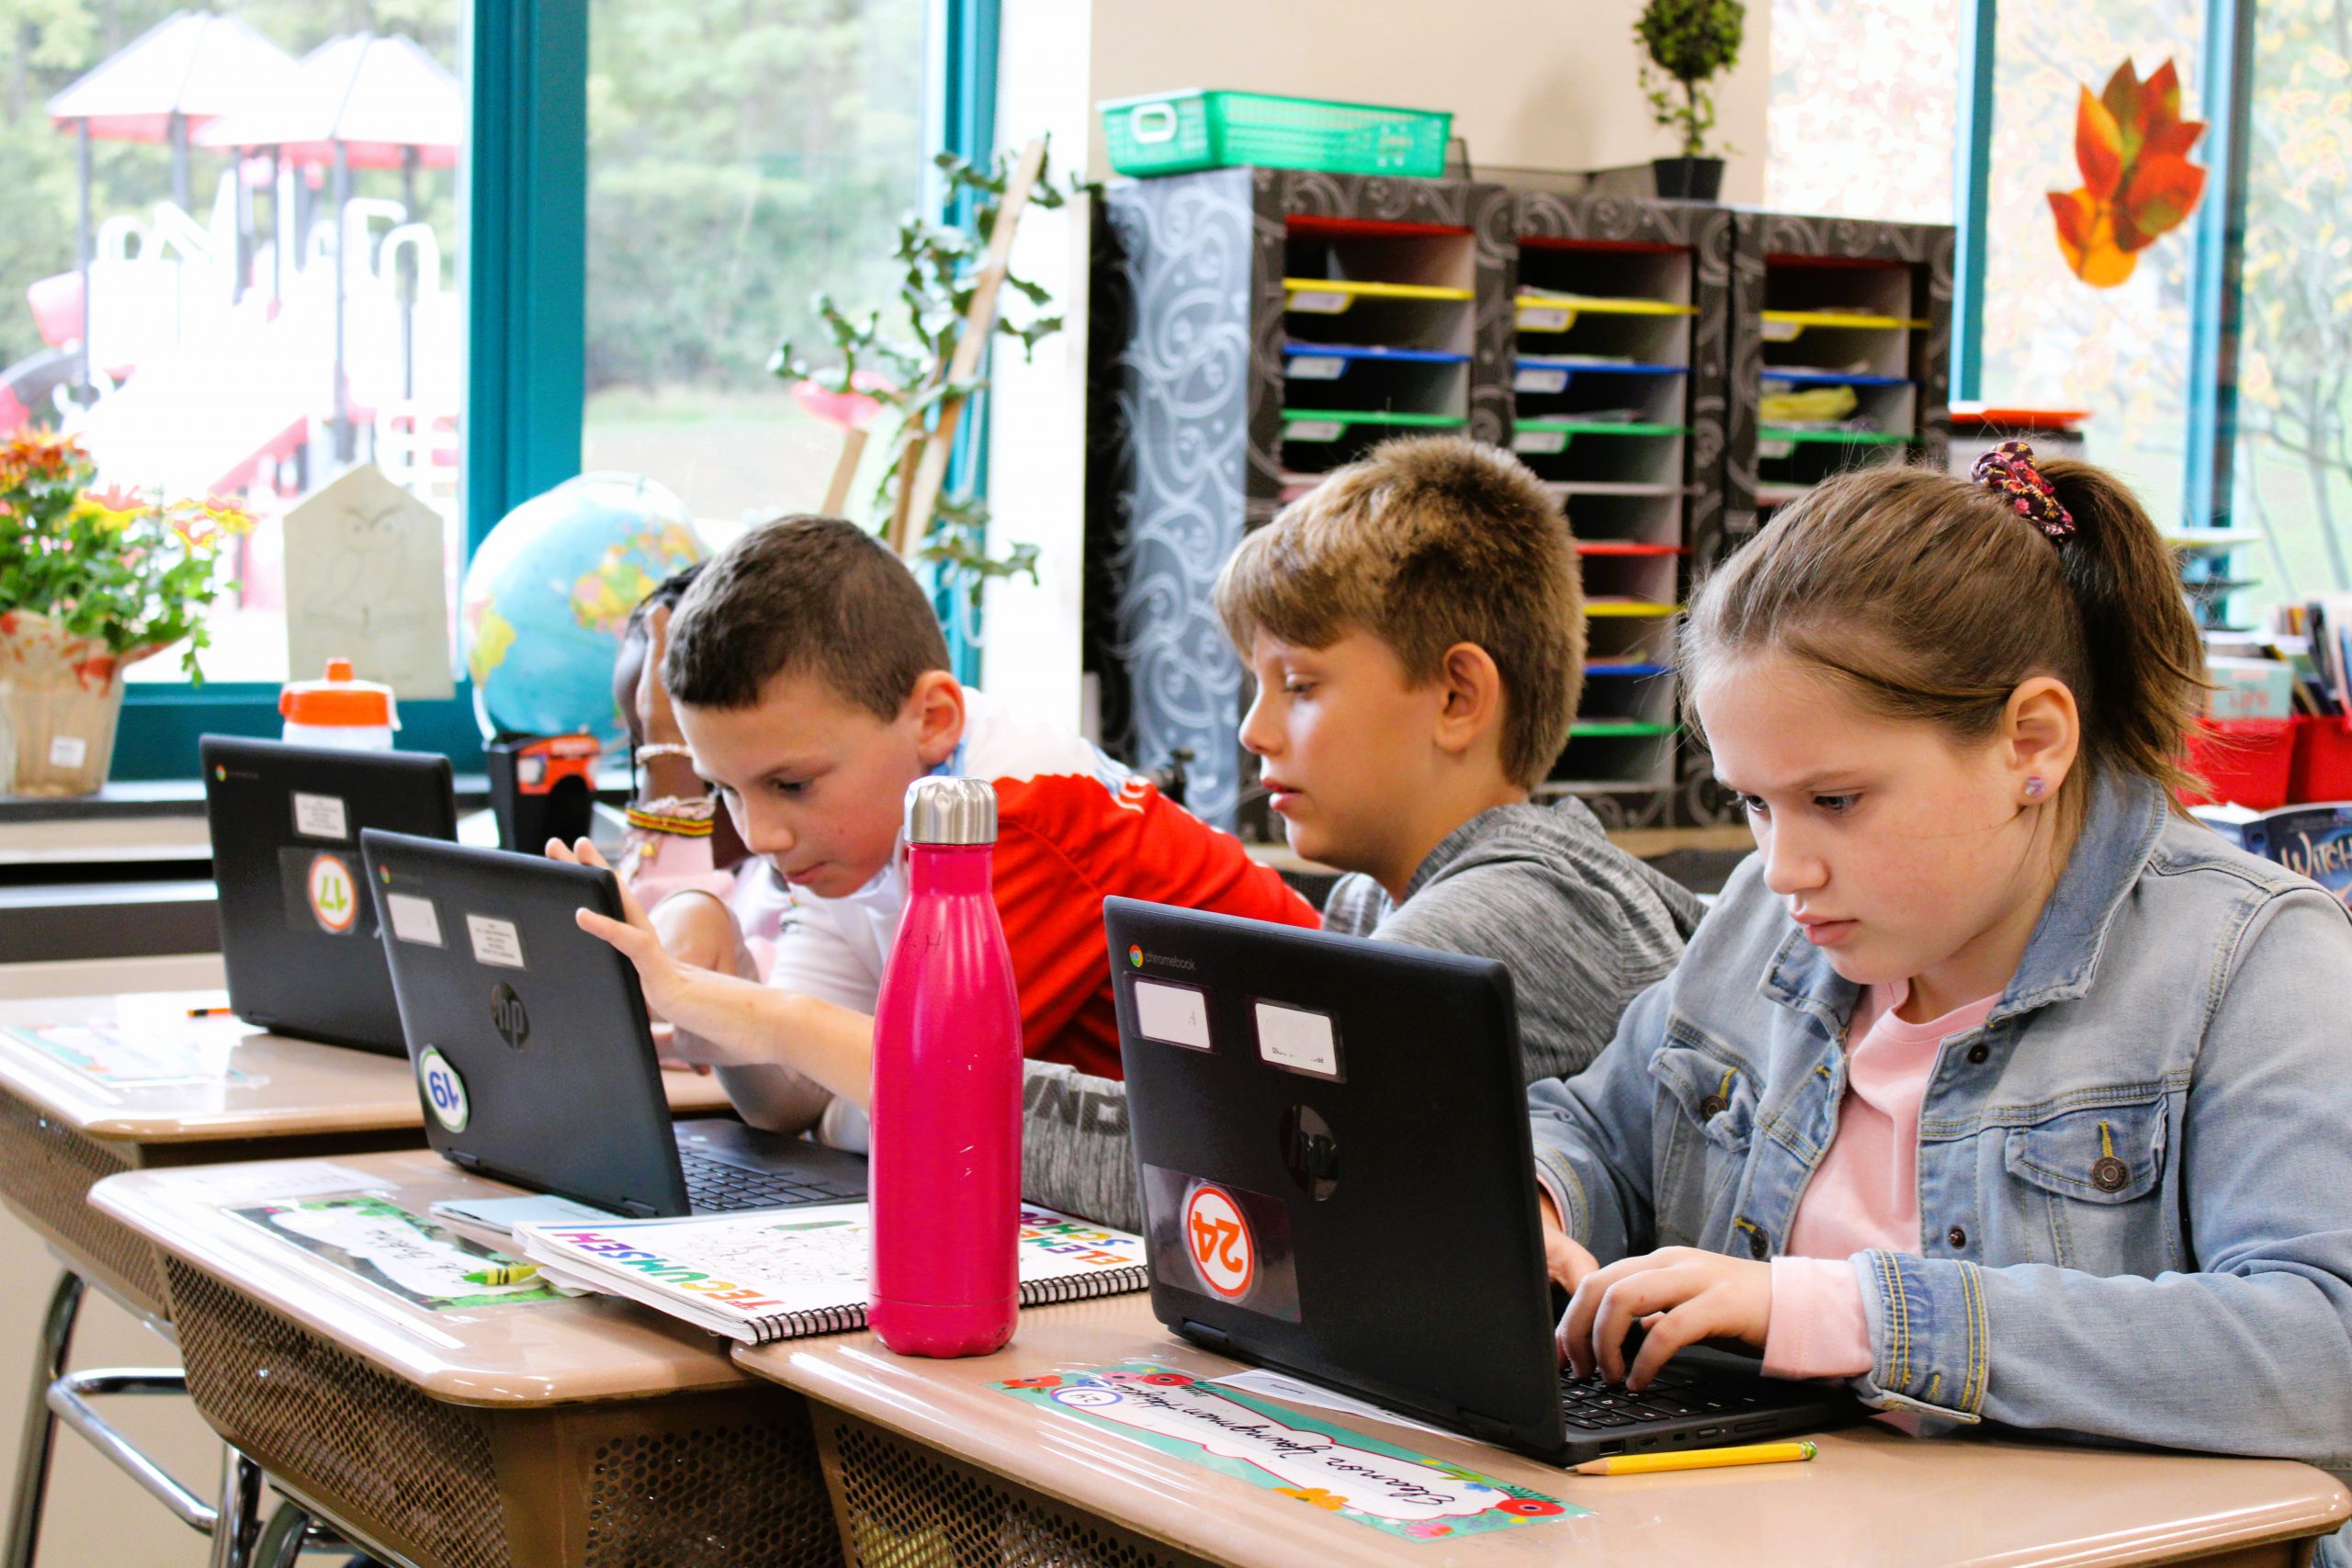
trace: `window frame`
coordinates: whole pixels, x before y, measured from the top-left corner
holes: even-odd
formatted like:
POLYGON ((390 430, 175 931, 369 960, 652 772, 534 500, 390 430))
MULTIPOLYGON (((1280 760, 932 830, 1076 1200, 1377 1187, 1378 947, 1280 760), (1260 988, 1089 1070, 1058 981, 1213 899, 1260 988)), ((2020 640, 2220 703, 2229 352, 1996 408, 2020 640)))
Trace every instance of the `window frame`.
MULTIPOLYGON (((2209 126, 2200 152, 2209 170, 2207 191, 2193 218, 2185 486, 2178 516, 2186 529, 2226 529, 2232 525, 2238 414, 2236 383, 2242 302, 2242 274, 2256 0, 2206 0, 2199 78, 2200 111, 2209 126)), ((1960 235, 1956 260, 1952 396, 1964 400, 1981 397, 1984 285, 1994 118, 1998 0, 1963 0, 1958 43, 1960 122, 1956 129, 1955 222, 1960 235)))
MULTIPOLYGON (((511 507, 580 472, 583 419, 589 0, 468 0, 460 51, 469 113, 459 174, 460 250, 468 342, 461 467, 467 558, 511 507)), ((208 732, 274 738, 280 728, 276 683, 212 682, 200 686, 141 682, 128 686, 110 777, 127 782, 195 777, 198 737, 208 732)), ((926 141, 978 162, 993 153, 999 0, 931 0, 925 15, 926 141)), ((452 699, 401 705, 402 747, 446 753, 461 773, 480 770, 483 755, 470 683, 460 675, 452 699)), ((959 442, 955 482, 985 483, 975 416, 959 442)), ((978 649, 957 637, 957 669, 977 667, 978 649)))

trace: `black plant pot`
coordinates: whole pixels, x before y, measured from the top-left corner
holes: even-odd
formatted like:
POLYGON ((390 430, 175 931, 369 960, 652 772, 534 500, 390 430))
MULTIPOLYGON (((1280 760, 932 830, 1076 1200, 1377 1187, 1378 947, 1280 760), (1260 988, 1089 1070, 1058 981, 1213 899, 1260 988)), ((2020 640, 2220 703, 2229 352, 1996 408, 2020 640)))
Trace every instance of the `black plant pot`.
POLYGON ((1653 160, 1656 192, 1658 197, 1713 202, 1718 198, 1724 164, 1722 158, 1672 157, 1653 160))

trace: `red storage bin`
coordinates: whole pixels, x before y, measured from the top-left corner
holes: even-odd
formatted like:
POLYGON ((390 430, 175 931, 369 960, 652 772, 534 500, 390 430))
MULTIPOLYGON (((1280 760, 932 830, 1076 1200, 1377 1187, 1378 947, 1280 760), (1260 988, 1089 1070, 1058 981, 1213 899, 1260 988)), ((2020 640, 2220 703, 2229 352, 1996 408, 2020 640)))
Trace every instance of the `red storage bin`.
POLYGON ((2185 793, 2183 799, 2189 805, 2225 802, 2261 811, 2288 804, 2297 747, 2298 719, 2287 717, 2220 720, 2201 717, 2189 740, 2189 768, 2209 786, 2204 793, 2185 793))
POLYGON ((2298 716, 2294 721, 2298 730, 2290 778, 2290 799, 2297 803, 2325 803, 2352 801, 2352 723, 2340 716, 2298 716))

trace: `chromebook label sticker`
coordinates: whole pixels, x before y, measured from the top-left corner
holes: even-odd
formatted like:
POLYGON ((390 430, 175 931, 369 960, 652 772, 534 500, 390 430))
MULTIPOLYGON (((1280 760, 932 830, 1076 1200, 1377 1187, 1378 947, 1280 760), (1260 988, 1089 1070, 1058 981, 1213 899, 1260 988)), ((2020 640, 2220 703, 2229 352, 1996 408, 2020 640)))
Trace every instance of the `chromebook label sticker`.
POLYGON ((463 1133, 469 1120, 469 1103, 462 1077, 436 1047, 426 1047, 419 1055, 416 1068, 424 1103, 437 1122, 449 1133, 463 1133))
POLYGON ((513 921, 468 913, 466 923, 473 957, 481 964, 517 969, 526 968, 518 929, 513 921))
POLYGON ((435 906, 428 897, 386 891, 383 897, 386 914, 395 937, 401 941, 438 948, 444 945, 435 906))
POLYGON ((1203 1051, 1212 1049, 1212 1040, 1206 1020, 1204 994, 1197 988, 1136 979, 1131 985, 1138 1034, 1151 1040, 1203 1051))
POLYGON ((291 796, 296 830, 300 835, 339 841, 348 839, 347 815, 345 801, 337 797, 294 792, 291 796))

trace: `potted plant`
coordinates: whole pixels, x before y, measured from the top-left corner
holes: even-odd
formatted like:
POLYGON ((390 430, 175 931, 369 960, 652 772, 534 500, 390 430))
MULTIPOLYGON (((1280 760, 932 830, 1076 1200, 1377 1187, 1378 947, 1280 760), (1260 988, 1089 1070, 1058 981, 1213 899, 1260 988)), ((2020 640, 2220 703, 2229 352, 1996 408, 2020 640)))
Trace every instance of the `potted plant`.
POLYGON ((1640 70, 1657 123, 1674 131, 1681 143, 1679 156, 1653 160, 1657 196, 1712 201, 1718 196, 1724 164, 1721 156, 1708 155, 1707 136, 1716 123, 1715 106, 1705 84, 1736 63, 1744 33, 1745 6, 1741 0, 1648 0, 1634 29, 1645 54, 1640 70))
POLYGON ((78 444, 52 434, 28 429, 0 444, 0 793, 57 796, 95 792, 109 769, 127 667, 169 646, 185 643, 184 669, 199 682, 198 651, 208 643, 203 615, 225 589, 215 570, 223 547, 252 525, 243 510, 220 501, 166 502, 121 490, 94 491, 95 465, 78 444))

